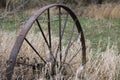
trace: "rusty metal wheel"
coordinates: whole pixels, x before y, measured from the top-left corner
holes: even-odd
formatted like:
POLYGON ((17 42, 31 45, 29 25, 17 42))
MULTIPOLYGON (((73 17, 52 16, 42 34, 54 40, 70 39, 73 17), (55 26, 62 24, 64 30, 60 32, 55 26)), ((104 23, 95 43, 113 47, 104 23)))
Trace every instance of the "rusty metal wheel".
POLYGON ((10 57, 7 63, 6 76, 8 80, 11 80, 13 76, 12 75, 16 74, 15 71, 17 64, 22 65, 28 66, 32 66, 32 70, 33 69, 35 68, 31 61, 30 63, 29 60, 33 60, 39 64, 40 65, 39 63, 43 64, 44 68, 43 74, 44 72, 46 78, 50 79, 50 77, 51 75, 54 79, 56 75, 57 77, 55 78, 64 78, 69 79, 75 76, 76 71, 79 67, 81 64, 81 66, 85 65, 86 61, 86 52, 84 35, 80 24, 77 17, 75 15, 69 8, 63 5, 57 4, 53 4, 44 7, 38 10, 27 22, 25 26, 22 30, 17 38, 17 39, 11 52, 10 57), (26 56, 28 58, 20 62, 26 56), (22 58, 20 54, 24 54, 22 56, 22 58))

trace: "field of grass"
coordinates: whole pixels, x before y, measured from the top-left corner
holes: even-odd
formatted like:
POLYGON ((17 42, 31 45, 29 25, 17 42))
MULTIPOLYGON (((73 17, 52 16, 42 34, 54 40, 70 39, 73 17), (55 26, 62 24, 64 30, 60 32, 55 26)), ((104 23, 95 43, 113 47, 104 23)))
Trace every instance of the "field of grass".
POLYGON ((120 24, 120 19, 99 19, 99 20, 88 18, 89 19, 85 18, 87 19, 80 19, 81 24, 83 28, 86 39, 90 40, 91 42, 92 48, 97 48, 97 45, 101 44, 100 45, 100 46, 102 49, 103 52, 105 50, 108 43, 109 41, 111 45, 116 44, 118 47, 119 49, 120 45, 120 40, 119 42, 120 36, 119 37, 120 31, 120 26, 119 28, 120 24))
MULTIPOLYGON (((103 52, 106 48, 108 40, 109 41, 110 41, 111 46, 112 44, 116 44, 118 47, 120 52, 120 40, 119 42, 120 36, 119 37, 120 31, 120 26, 119 28, 120 24, 120 19, 102 19, 88 18, 84 18, 80 17, 79 20, 82 26, 85 36, 86 40, 87 40, 87 39, 91 41, 91 45, 93 45, 90 47, 96 50, 97 45, 100 44, 100 46, 102 49, 103 52)), ((20 30, 28 19, 28 17, 25 18, 25 14, 23 17, 23 15, 19 17, 16 18, 18 19, 13 19, 13 17, 8 19, 9 20, 0 20, 0 29, 4 31, 4 30, 7 31, 18 31, 20 30), (22 27, 20 27, 21 25, 22 27)), ((57 32, 55 27, 53 26, 52 30, 57 32)), ((55 24, 57 23, 58 26, 58 22, 54 23, 53 25, 57 25, 55 24)), ((37 28, 36 31, 38 31, 37 28)))
MULTIPOLYGON (((79 17, 79 20, 82 26, 84 33, 86 42, 87 52, 87 61, 85 74, 86 80, 119 80, 120 78, 120 39, 119 33, 120 35, 120 19, 103 19, 87 18, 79 17)), ((3 75, 4 73, 5 75, 6 62, 10 54, 10 52, 12 48, 17 36, 18 36, 19 32, 24 25, 26 21, 27 21, 29 16, 26 17, 26 15, 19 15, 21 16, 16 15, 18 16, 14 16, 7 18, 9 19, 1 20, 0 21, 0 65, 3 65, 1 66, 0 67, 0 79, 5 79, 3 75)), ((37 44, 40 44, 39 41, 37 41, 41 39, 42 38, 38 38, 38 33, 36 33, 37 29, 35 32, 35 33, 30 34, 30 38, 34 38, 35 45, 39 48, 41 46, 37 46, 37 44)), ((28 53, 32 52, 32 51, 25 47, 23 51, 20 53, 28 53), (26 52, 27 51, 29 52, 26 52)), ((30 55, 28 56, 34 57, 33 53, 32 55, 30 55)), ((45 49, 41 49, 43 50, 44 53, 45 51, 45 49)), ((56 30, 56 28, 53 28, 53 30, 56 30)), ((55 39, 57 38, 55 37, 54 37, 55 39)), ((41 45, 45 45, 43 44, 41 44, 41 45)), ((57 24, 52 24, 55 25, 57 24)), ((27 56, 26 54, 25 56, 27 56)), ((32 39, 31 40, 32 42, 32 39)))

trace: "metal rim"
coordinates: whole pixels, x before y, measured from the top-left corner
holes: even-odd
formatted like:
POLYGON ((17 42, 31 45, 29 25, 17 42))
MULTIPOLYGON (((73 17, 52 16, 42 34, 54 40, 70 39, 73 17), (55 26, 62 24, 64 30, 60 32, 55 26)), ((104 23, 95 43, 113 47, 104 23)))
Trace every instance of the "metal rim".
MULTIPOLYGON (((6 75, 7 79, 11 80, 15 64, 16 64, 16 59, 20 49, 24 40, 26 40, 28 43, 29 45, 29 43, 26 38, 25 38, 28 32, 32 26, 32 24, 35 22, 33 21, 37 21, 37 19, 44 11, 49 10, 49 8, 55 7, 56 6, 60 8, 60 7, 66 10, 70 15, 75 22, 76 26, 77 26, 78 32, 79 33, 81 34, 81 38, 80 38, 82 45, 81 43, 82 47, 82 65, 85 65, 86 61, 86 52, 85 41, 83 31, 81 26, 76 16, 69 8, 64 5, 56 4, 53 4, 46 6, 38 10, 27 22, 25 26, 20 33, 20 35, 18 36, 13 48, 11 52, 9 60, 8 60, 6 72, 7 74, 6 75)), ((43 60, 45 64, 47 62, 43 60)))

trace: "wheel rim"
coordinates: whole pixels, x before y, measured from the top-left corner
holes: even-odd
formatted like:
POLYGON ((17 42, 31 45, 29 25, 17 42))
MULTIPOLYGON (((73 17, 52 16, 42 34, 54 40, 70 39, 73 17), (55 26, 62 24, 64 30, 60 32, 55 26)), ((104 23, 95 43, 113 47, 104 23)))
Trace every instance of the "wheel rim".
MULTIPOLYGON (((86 61, 86 54, 85 41, 83 32, 80 24, 77 18, 73 12, 67 7, 63 5, 53 4, 44 7, 37 11, 28 21, 25 26, 20 33, 20 34, 17 39, 15 44, 11 52, 11 54, 7 64, 8 66, 6 71, 7 73, 6 77, 10 80, 12 77, 13 72, 16 62, 18 54, 20 51, 21 46, 23 46, 23 41, 27 41, 26 42, 33 50, 39 57, 45 65, 46 63, 47 65, 48 61, 49 61, 53 63, 58 67, 59 65, 59 71, 63 70, 61 69, 63 68, 67 68, 62 65, 72 68, 72 65, 76 63, 76 62, 72 60, 75 60, 76 58, 76 56, 80 56, 79 53, 82 54, 82 59, 80 64, 85 65, 86 61), (47 49, 49 52, 50 53, 46 55, 50 55, 46 58, 42 57, 38 50, 36 50, 36 49, 27 38, 27 36, 29 33, 31 29, 34 24, 38 26, 40 33, 42 36, 44 43, 47 47, 47 49), (56 16, 57 14, 58 21, 55 23, 58 24, 57 30, 56 28, 55 28, 58 33, 54 32, 54 31, 56 30, 52 29, 52 25, 54 21, 54 20, 52 21, 53 14, 51 14, 51 8, 55 8, 53 7, 57 7, 58 10, 56 16), (42 22, 41 23, 39 17, 40 17, 45 14, 46 15, 47 13, 47 21, 42 24, 47 24, 47 30, 44 31, 43 26, 41 26, 42 22), (58 39, 55 40, 58 42, 54 43, 53 43, 52 39, 55 37, 53 36, 57 37, 58 35, 58 39), (67 23, 70 17, 70 22, 74 24, 72 25, 67 23), (77 43, 79 46, 77 47, 81 46, 80 48, 76 48, 77 43), (62 14, 62 10, 66 11, 64 12, 66 13, 62 14), (45 35, 45 31, 47 32, 48 36, 45 35), (53 48, 54 44, 57 47, 53 48), (72 51, 73 47, 75 50, 76 51, 72 51), (62 18, 65 16, 65 19, 62 18), (78 43, 75 42, 78 40, 78 43), (53 32, 51 32, 52 30, 53 32)), ((55 26, 54 24, 53 26, 55 26)), ((75 67, 74 65, 73 67, 75 67)), ((74 73, 74 70, 73 71, 74 73)))

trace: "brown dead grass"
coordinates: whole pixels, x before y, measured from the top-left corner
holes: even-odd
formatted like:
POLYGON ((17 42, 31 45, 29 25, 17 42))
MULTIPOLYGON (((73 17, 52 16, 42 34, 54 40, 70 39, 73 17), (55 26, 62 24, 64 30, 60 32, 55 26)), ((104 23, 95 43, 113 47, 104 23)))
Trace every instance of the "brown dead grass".
POLYGON ((120 68, 120 55, 118 55, 118 50, 116 45, 114 44, 111 48, 108 41, 108 44, 106 50, 104 52, 100 52, 100 49, 102 48, 98 47, 99 48, 95 54, 92 54, 95 52, 91 49, 87 50, 88 51, 87 53, 88 55, 87 54, 88 61, 86 65, 86 70, 87 68, 86 73, 87 78, 86 76, 86 78, 90 80, 119 80, 120 68))
POLYGON ((82 16, 94 17, 98 19, 105 18, 120 18, 120 5, 118 4, 104 4, 100 5, 90 5, 83 10, 82 9, 83 13, 82 16))
MULTIPOLYGON (((107 49, 103 52, 99 52, 101 51, 99 46, 98 44, 98 48, 97 52, 94 52, 91 48, 90 50, 91 43, 88 39, 86 42, 87 42, 87 58, 86 71, 86 75, 85 75, 87 80, 119 80, 120 74, 120 55, 118 54, 118 50, 116 44, 113 44, 111 48, 108 41, 108 44, 107 49)), ((5 74, 6 61, 8 58, 10 54, 10 52, 13 46, 14 41, 15 43, 16 36, 16 32, 8 32, 0 31, 0 66, 1 64, 0 69, 0 77, 1 79, 5 79, 6 78, 2 75, 5 74)), ((31 34, 32 37, 34 37, 34 40, 39 40, 38 37, 39 36, 32 36, 35 34, 31 34)), ((25 50, 23 50, 21 51, 25 53, 29 53, 32 51, 30 50, 30 52, 25 52, 27 51, 25 50)), ((39 41, 36 41, 36 43, 33 43, 38 47, 40 47, 35 44, 39 44, 39 41)), ((30 55, 29 56, 34 57, 35 57, 34 54, 28 54, 30 55)), ((44 51, 46 49, 43 49, 43 53, 44 51)), ((45 47, 44 47, 42 48, 47 48, 45 47)), ((28 51, 29 51, 29 49, 27 50, 28 51)), ((25 55, 27 56, 28 56, 28 55, 25 55)))

